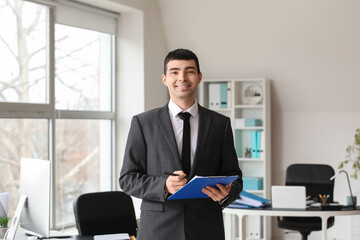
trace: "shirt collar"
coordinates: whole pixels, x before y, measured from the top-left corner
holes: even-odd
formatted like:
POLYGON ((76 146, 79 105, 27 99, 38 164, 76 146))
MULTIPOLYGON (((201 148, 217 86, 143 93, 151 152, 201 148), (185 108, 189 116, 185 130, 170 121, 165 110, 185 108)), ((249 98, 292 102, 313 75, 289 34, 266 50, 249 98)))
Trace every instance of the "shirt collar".
POLYGON ((198 111, 198 104, 196 100, 195 101, 195 102, 189 109, 185 110, 183 110, 170 99, 168 106, 171 113, 174 117, 177 115, 179 114, 177 113, 183 112, 185 111, 190 113, 193 117, 197 117, 198 111))

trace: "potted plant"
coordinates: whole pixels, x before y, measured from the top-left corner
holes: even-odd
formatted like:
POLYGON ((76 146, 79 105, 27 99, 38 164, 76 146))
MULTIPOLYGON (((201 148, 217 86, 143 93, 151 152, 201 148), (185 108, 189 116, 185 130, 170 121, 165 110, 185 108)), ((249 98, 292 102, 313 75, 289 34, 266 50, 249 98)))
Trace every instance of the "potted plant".
POLYGON ((245 156, 246 158, 250 158, 251 156, 251 148, 249 147, 245 147, 245 156))
POLYGON ((8 228, 8 223, 10 219, 9 217, 0 217, 0 238, 4 238, 6 232, 8 228))
POLYGON ((349 145, 346 150, 347 154, 346 156, 346 160, 340 163, 341 164, 337 167, 340 169, 344 168, 345 165, 349 163, 352 164, 353 173, 349 176, 352 177, 355 179, 357 179, 360 171, 360 129, 357 129, 356 132, 355 136, 355 140, 354 144, 349 145))

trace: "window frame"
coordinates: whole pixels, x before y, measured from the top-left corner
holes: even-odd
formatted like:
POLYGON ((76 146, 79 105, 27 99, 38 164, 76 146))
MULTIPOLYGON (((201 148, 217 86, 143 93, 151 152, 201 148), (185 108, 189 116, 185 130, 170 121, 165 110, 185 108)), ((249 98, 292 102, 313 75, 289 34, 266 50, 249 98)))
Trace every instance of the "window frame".
MULTIPOLYGON (((42 103, 0 102, 0 118, 4 119, 8 118, 21 119, 48 119, 48 156, 51 166, 55 166, 56 157, 55 144, 56 120, 61 119, 73 119, 96 120, 111 120, 111 133, 110 137, 111 147, 111 160, 110 164, 111 172, 111 183, 110 190, 116 190, 116 164, 115 166, 116 153, 115 149, 116 143, 116 101, 116 93, 117 89, 116 82, 116 74, 115 65, 116 67, 117 34, 113 35, 111 39, 112 50, 111 57, 111 82, 110 86, 111 102, 111 107, 110 111, 90 111, 68 110, 59 110, 55 109, 55 23, 55 6, 50 1, 44 0, 22 0, 31 2, 48 7, 46 12, 47 22, 47 48, 46 50, 47 58, 46 62, 47 66, 46 70, 47 74, 46 80, 48 85, 47 93, 48 103, 42 103)), ((51 179, 50 228, 55 229, 66 227, 75 226, 75 222, 68 225, 57 226, 56 215, 56 208, 54 207, 56 203, 55 195, 56 177, 57 169, 52 167, 51 172, 51 179)), ((89 7, 85 5, 86 9, 89 7)))

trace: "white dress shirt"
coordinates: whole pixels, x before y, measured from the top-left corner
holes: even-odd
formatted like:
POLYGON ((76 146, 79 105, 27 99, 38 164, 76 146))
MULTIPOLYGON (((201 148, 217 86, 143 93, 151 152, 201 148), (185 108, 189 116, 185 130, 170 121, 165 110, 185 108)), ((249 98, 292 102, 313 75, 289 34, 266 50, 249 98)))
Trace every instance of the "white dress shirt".
POLYGON ((177 144, 178 150, 180 154, 180 158, 182 153, 183 133, 183 121, 178 115, 178 113, 183 112, 188 112, 192 115, 191 116, 189 120, 190 122, 191 146, 191 165, 193 165, 194 157, 196 149, 198 133, 198 126, 199 118, 198 109, 198 105, 197 101, 188 109, 187 110, 183 110, 170 99, 168 106, 169 108, 169 114, 175 137, 177 144))

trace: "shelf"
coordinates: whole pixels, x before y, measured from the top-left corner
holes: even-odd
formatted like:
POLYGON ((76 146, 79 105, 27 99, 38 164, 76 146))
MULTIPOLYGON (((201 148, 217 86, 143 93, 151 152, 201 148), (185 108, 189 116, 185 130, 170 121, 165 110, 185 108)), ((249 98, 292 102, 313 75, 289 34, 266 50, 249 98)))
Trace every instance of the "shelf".
POLYGON ((223 112, 232 111, 232 109, 228 108, 208 108, 211 110, 219 112, 223 112))
POLYGON ((250 131, 255 130, 262 130, 265 128, 262 126, 258 126, 260 127, 247 127, 235 128, 235 130, 246 130, 250 131))
POLYGON ((247 162, 260 162, 264 161, 264 159, 252 158, 238 158, 238 161, 247 162))
MULTIPOLYGON (((230 118, 232 126, 236 153, 238 157, 238 164, 242 172, 243 176, 259 177, 263 177, 263 189, 259 190, 247 190, 247 191, 261 196, 265 198, 270 198, 271 176, 271 116, 270 93, 270 82, 266 79, 203 79, 200 86, 199 99, 199 103, 205 107, 214 106, 218 107, 210 109, 216 111, 230 118), (261 139, 260 146, 262 153, 261 158, 246 158, 245 153, 250 147, 259 148, 257 139, 261 139), (227 83, 227 91, 223 89, 217 90, 212 83, 227 83), (222 106, 228 108, 220 108, 220 105, 215 105, 211 103, 224 101, 227 104, 222 106), (245 120, 254 118, 256 122, 248 122, 246 126, 253 126, 251 127, 245 127, 245 120), (263 132, 258 136, 254 137, 253 132, 263 132), (254 147, 253 139, 257 142, 254 147)), ((260 227, 261 239, 271 239, 271 220, 264 218, 260 227)))
POLYGON ((237 105, 233 106, 235 107, 235 109, 252 108, 261 109, 265 107, 262 105, 253 105, 245 104, 247 105, 242 104, 241 105, 237 105))

